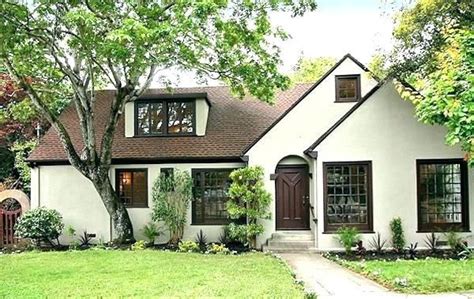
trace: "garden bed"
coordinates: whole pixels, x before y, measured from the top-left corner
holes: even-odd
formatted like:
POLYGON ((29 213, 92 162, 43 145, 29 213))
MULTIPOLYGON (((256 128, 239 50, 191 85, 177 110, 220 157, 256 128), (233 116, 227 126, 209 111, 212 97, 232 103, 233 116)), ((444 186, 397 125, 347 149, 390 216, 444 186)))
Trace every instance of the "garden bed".
POLYGON ((17 254, 0 255, 0 275, 2 279, 0 286, 0 297, 24 298, 29 297, 163 297, 221 297, 258 298, 265 297, 304 298, 303 288, 295 282, 290 269, 281 261, 271 256, 260 253, 251 253, 239 255, 206 255, 202 254, 169 252, 154 250, 128 251, 118 250, 85 250, 83 251, 51 252, 32 252, 17 254))

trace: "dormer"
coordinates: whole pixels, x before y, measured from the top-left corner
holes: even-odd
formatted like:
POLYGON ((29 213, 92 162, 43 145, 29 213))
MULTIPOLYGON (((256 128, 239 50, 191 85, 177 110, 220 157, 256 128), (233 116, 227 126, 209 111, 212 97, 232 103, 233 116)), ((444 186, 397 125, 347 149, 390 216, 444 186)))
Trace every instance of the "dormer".
POLYGON ((125 111, 125 137, 131 137, 195 136, 204 136, 206 133, 207 121, 210 107, 210 103, 205 93, 197 93, 193 94, 177 94, 149 95, 141 97, 135 101, 126 104, 125 111))

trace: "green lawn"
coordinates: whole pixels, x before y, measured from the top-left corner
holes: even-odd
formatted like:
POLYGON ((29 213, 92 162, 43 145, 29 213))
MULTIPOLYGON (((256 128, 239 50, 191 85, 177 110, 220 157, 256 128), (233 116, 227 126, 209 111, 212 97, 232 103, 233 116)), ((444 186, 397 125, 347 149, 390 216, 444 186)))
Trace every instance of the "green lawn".
POLYGON ((421 259, 419 260, 381 261, 349 262, 343 260, 342 264, 357 272, 361 273, 378 282, 390 288, 406 293, 428 293, 449 292, 470 290, 474 290, 474 260, 459 261, 459 260, 421 259), (403 279, 406 279, 407 285, 403 286, 404 282, 403 279))
POLYGON ((0 297, 26 298, 37 297, 62 298, 67 296, 78 297, 184 297, 188 298, 199 297, 253 298, 258 297, 303 298, 304 294, 301 286, 295 284, 290 271, 282 262, 270 256, 259 253, 246 254, 236 256, 210 255, 156 251, 89 251, 31 253, 0 255, 0 297))

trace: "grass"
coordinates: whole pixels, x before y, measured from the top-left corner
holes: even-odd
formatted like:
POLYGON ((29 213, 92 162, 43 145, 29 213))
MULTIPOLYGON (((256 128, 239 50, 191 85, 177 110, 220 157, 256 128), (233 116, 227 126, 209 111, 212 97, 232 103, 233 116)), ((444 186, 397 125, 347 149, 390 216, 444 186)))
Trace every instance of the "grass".
POLYGON ((474 289, 474 260, 452 260, 430 259, 418 260, 380 261, 367 261, 363 262, 345 261, 340 261, 341 264, 374 280, 394 290, 406 293, 433 293, 463 291, 474 289))
POLYGON ((188 298, 205 297, 248 298, 276 297, 283 298, 304 298, 302 286, 295 284, 289 268, 280 261, 270 256, 259 253, 252 253, 236 256, 210 255, 144 250, 146 251, 119 251, 89 250, 85 251, 31 253, 0 255, 0 298, 16 298, 47 297, 51 298, 78 297, 146 297, 184 297, 188 298))

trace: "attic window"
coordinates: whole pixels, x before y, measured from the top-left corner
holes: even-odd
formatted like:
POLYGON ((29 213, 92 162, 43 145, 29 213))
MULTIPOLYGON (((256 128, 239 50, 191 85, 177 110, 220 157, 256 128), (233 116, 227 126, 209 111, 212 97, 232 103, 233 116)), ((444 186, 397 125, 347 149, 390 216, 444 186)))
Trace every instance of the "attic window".
POLYGON ((195 100, 156 100, 142 100, 135 103, 135 132, 137 136, 143 136, 191 135, 195 133, 195 100))
POLYGON ((336 77, 336 102, 356 102, 360 100, 361 96, 360 75, 341 75, 336 77))

